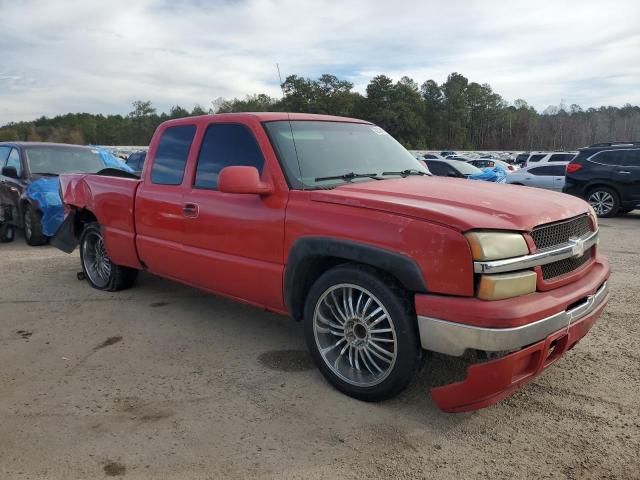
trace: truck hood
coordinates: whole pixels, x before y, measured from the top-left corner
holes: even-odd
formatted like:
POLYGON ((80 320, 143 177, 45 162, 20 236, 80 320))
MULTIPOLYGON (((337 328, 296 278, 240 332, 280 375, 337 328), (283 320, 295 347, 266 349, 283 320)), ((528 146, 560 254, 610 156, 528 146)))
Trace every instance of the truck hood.
POLYGON ((319 190, 311 192, 311 200, 377 210, 413 217, 455 228, 462 232, 472 229, 498 229, 528 231, 539 225, 573 217, 589 212, 589 205, 582 200, 565 194, 535 188, 432 176, 428 177, 412 177, 375 181, 369 181, 343 185, 330 190, 319 190))

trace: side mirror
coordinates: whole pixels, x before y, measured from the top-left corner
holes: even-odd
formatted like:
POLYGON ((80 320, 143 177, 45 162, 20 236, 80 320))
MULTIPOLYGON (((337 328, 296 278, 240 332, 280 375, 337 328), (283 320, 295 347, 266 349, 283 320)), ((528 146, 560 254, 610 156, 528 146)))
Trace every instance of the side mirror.
POLYGON ((219 174, 218 179, 218 191, 226 193, 246 194, 267 195, 273 192, 273 187, 267 183, 261 181, 259 172, 255 167, 247 166, 230 166, 222 169, 219 174))
POLYGON ((6 166, 2 168, 2 175, 8 177, 17 179, 18 177, 19 179, 18 174, 16 168, 12 166, 6 166))

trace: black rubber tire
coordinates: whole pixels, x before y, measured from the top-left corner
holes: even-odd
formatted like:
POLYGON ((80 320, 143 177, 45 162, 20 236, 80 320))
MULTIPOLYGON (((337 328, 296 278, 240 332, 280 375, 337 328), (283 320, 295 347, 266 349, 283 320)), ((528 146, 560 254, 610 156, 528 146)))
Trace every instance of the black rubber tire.
POLYGON ((0 227, 0 243, 8 243, 13 241, 15 237, 15 230, 14 226, 7 223, 3 223, 0 227))
POLYGON ((25 226, 24 231, 24 235, 26 243, 31 246, 40 246, 46 244, 49 238, 42 233, 42 226, 41 222, 42 216, 41 212, 30 204, 26 204, 24 211, 24 219, 23 225, 25 226), (30 232, 26 225, 29 220, 31 227, 30 232))
POLYGON ((80 259, 85 278, 92 287, 100 290, 113 292, 130 288, 135 283, 139 270, 131 268, 117 265, 110 261, 111 265, 111 271, 109 279, 106 285, 102 286, 95 284, 91 279, 85 264, 85 239, 89 233, 96 233, 102 237, 100 225, 96 222, 92 222, 85 225, 80 237, 80 259))
POLYGON ((606 187, 595 187, 589 191, 586 197, 586 201, 589 202, 590 196, 599 191, 605 192, 611 195, 613 199, 613 207, 609 213, 602 215, 598 215, 598 217, 603 218, 609 218, 614 217, 619 214, 620 205, 620 201, 618 193, 614 190, 610 188, 606 187))
POLYGON ((337 266, 327 271, 318 278, 309 291, 305 303, 303 323, 304 333, 308 348, 317 366, 326 379, 337 389, 347 395, 360 400, 372 402, 384 400, 395 396, 405 389, 415 378, 420 368, 423 352, 420 346, 416 315, 409 296, 393 279, 378 271, 363 265, 350 263, 337 266), (313 322, 315 307, 322 294, 330 287, 342 283, 351 283, 365 288, 377 297, 387 310, 393 322, 397 338, 397 357, 393 369, 381 383, 368 387, 358 387, 346 382, 337 376, 325 363, 315 341, 313 322))

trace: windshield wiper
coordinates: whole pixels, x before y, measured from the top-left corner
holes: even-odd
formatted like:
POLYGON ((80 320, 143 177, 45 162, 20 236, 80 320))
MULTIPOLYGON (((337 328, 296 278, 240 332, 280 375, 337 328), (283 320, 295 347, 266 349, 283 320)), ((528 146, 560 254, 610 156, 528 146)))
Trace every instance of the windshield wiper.
POLYGON ((383 180, 375 173, 360 173, 351 172, 340 175, 331 176, 323 177, 318 177, 314 179, 314 181, 333 180, 341 179, 346 181, 350 181, 356 178, 371 178, 377 180, 383 180))
POLYGON ((52 176, 59 176, 59 174, 58 173, 42 172, 32 172, 32 175, 52 176))
POLYGON ((429 175, 428 173, 420 170, 414 169, 405 169, 407 170, 393 172, 395 171, 385 172, 383 172, 382 175, 399 175, 403 177, 406 177, 412 175, 421 175, 419 176, 429 175))

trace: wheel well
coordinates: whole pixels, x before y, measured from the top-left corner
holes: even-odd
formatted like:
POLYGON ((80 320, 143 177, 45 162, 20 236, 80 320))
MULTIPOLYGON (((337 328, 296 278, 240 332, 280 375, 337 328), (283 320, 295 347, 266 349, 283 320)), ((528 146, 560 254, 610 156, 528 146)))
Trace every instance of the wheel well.
POLYGON ((96 222, 97 220, 96 216, 90 211, 86 209, 81 209, 76 211, 74 219, 74 231, 76 238, 79 238, 85 225, 92 222, 96 222))
POLYGON ((330 256, 315 256, 313 257, 308 257, 298 263, 296 270, 296 280, 290 291, 285 293, 290 314, 295 321, 301 321, 303 317, 305 303, 308 293, 313 285, 320 276, 331 269, 344 264, 358 265, 378 274, 385 279, 388 283, 392 284, 397 291, 403 293, 406 298, 412 298, 412 292, 403 285, 399 278, 390 273, 372 265, 343 258, 330 256))
POLYGON ((318 256, 307 258, 298 263, 297 269, 299 281, 296 282, 288 296, 289 309, 292 316, 296 321, 302 321, 305 300, 310 289, 317 279, 325 272, 341 264, 347 263, 350 261, 343 258, 323 256, 318 256))

